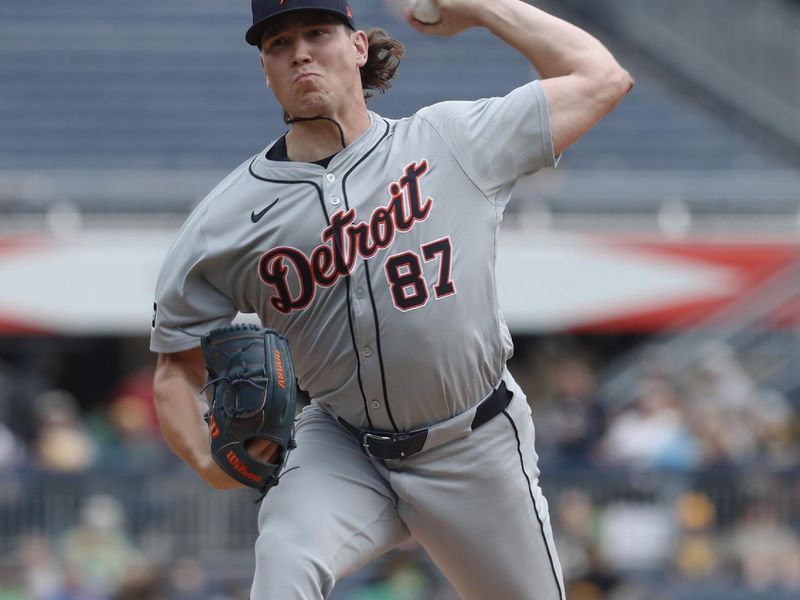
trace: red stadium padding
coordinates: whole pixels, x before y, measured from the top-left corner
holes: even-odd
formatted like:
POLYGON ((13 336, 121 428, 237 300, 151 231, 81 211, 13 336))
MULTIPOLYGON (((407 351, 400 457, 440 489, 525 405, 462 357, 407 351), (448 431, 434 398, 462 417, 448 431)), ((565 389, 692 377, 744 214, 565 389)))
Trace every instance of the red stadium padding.
MULTIPOLYGON (((569 233, 530 233, 511 230, 500 235, 497 270, 500 301, 506 319, 513 333, 538 333, 560 331, 644 333, 693 327, 716 318, 740 319, 742 311, 769 327, 793 327, 800 324, 800 280, 785 271, 800 262, 800 243, 790 240, 779 242, 769 240, 657 241, 625 236, 603 236, 569 233), (773 292, 766 315, 753 316, 750 304, 758 308, 760 290, 768 286, 773 292)), ((0 334, 147 335, 151 319, 152 297, 158 267, 176 232, 170 230, 125 229, 63 232, 58 235, 0 235, 0 334)))

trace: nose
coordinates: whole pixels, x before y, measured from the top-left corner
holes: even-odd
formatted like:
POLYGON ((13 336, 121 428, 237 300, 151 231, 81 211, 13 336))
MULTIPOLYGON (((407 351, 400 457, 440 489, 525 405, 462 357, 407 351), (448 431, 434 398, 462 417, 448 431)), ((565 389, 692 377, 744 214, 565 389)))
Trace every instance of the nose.
POLYGON ((311 60, 310 48, 308 43, 304 39, 300 38, 296 42, 293 47, 292 61, 293 65, 297 65, 307 63, 311 60))

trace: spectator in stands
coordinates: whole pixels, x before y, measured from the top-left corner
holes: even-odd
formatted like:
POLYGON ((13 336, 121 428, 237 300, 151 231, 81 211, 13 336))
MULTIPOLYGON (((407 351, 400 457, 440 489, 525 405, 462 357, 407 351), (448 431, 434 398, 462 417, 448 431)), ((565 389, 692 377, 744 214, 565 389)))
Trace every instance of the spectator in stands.
POLYGON ((772 391, 760 391, 758 404, 750 408, 750 414, 754 416, 755 436, 759 453, 759 462, 770 468, 792 468, 800 466, 800 440, 797 435, 800 431, 800 414, 792 408, 784 396, 772 391))
POLYGON ((786 523, 780 521, 776 513, 776 508, 761 499, 755 499, 746 505, 735 528, 726 535, 724 546, 727 550, 727 558, 739 574, 742 582, 751 590, 765 592, 772 590, 800 590, 800 539, 795 531, 786 523))
POLYGON ((703 464, 709 466, 722 465, 769 464, 776 466, 798 465, 798 450, 792 434, 793 411, 784 397, 777 393, 761 389, 747 372, 730 346, 720 342, 709 342, 699 349, 695 365, 686 378, 688 398, 687 415, 698 435, 702 448, 703 464))
POLYGON ((35 413, 33 400, 40 392, 50 386, 44 386, 43 375, 33 370, 28 373, 21 373, 0 359, 0 423, 2 423, 25 443, 31 439, 37 419, 35 413))
POLYGON ((581 580, 590 571, 591 565, 590 549, 597 543, 597 512, 589 496, 585 491, 577 489, 565 489, 556 498, 556 503, 554 531, 565 581, 574 581, 581 580))
POLYGON ((681 536, 675 549, 673 560, 680 579, 693 583, 707 581, 719 574, 721 559, 718 540, 713 529, 716 516, 716 509, 709 496, 698 492, 689 492, 679 499, 676 510, 681 529, 681 536))
POLYGON ((137 402, 137 430, 153 439, 163 440, 155 411, 153 391, 153 367, 149 365, 137 369, 123 377, 116 386, 112 396, 111 403, 125 399, 137 402))
POLYGON ((540 429, 542 442, 554 444, 556 452, 556 458, 567 465, 578 466, 588 465, 592 459, 592 450, 601 436, 604 426, 604 414, 596 398, 596 381, 594 372, 587 361, 577 356, 562 358, 555 366, 553 399, 543 411, 539 421, 544 424, 540 429))
POLYGON ((109 404, 93 416, 91 429, 99 449, 100 458, 103 464, 116 467, 125 466, 134 467, 161 463, 165 460, 174 461, 174 454, 168 452, 158 426, 153 402, 152 381, 152 369, 142 369, 122 379, 116 389, 109 404))
POLYGON ((640 383, 637 400, 632 407, 626 408, 612 419, 608 428, 599 445, 600 455, 606 464, 677 469, 691 469, 699 464, 699 454, 696 441, 685 420, 681 398, 674 386, 664 378, 652 376, 640 383))
POLYGON ((94 465, 97 459, 97 449, 79 414, 75 398, 65 391, 55 390, 40 395, 35 402, 40 422, 36 446, 36 458, 39 465, 45 469, 62 472, 76 472, 85 470, 94 465))
POLYGON ((661 573, 668 564, 673 553, 679 534, 679 528, 674 518, 673 507, 657 500, 656 489, 651 491, 631 489, 621 499, 610 502, 604 506, 600 514, 599 539, 598 547, 606 563, 612 570, 626 574, 641 574, 651 576, 661 573))
POLYGON ((609 568, 599 549, 593 545, 588 545, 587 550, 588 561, 586 570, 576 579, 569 581, 567 588, 567 597, 571 600, 600 600, 618 597, 625 599, 625 595, 618 595, 623 583, 623 579, 620 575, 609 568))
POLYGON ((59 544, 60 555, 66 572, 73 576, 80 589, 99 598, 109 598, 115 591, 119 590, 132 572, 140 573, 145 572, 148 565, 143 557, 128 538, 124 531, 124 517, 119 501, 108 495, 94 495, 86 499, 81 511, 81 521, 78 526, 64 533, 59 544))
POLYGON ((61 600, 66 597, 64 578, 57 560, 52 551, 47 539, 39 535, 31 534, 21 540, 18 547, 19 562, 26 592, 26 599, 31 600, 61 600))

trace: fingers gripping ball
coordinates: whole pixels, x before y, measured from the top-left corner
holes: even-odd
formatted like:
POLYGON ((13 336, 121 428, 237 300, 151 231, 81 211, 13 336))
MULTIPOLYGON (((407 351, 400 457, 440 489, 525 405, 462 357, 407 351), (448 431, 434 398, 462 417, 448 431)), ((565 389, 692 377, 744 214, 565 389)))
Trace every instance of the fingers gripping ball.
POLYGON ((434 0, 409 0, 412 13, 412 15, 416 20, 426 24, 435 24, 441 21, 441 15, 437 6, 434 0))
POLYGON ((214 330, 202 338, 201 345, 209 376, 207 387, 213 386, 213 400, 207 417, 211 442, 211 453, 217 464, 232 478, 265 494, 272 487, 277 484, 291 449, 295 447, 294 437, 294 423, 296 399, 296 386, 295 373, 287 341, 275 331, 251 325, 236 325, 214 330), (267 463, 247 451, 248 442, 254 439, 268 440, 277 446, 277 451, 267 463))

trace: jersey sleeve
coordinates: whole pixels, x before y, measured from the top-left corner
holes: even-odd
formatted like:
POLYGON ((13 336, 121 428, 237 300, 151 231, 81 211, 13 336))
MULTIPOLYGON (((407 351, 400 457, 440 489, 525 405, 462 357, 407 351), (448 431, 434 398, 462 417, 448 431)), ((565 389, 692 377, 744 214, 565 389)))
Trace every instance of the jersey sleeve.
POLYGON ((152 352, 168 353, 186 350, 200 345, 200 337, 212 329, 229 325, 236 315, 237 310, 232 300, 209 283, 206 274, 212 263, 208 257, 205 237, 196 222, 188 221, 165 256, 157 281, 151 335, 150 348, 152 352))
POLYGON ((537 80, 514 90, 506 96, 475 101, 454 101, 440 103, 423 109, 418 114, 437 130, 464 171, 474 184, 490 198, 496 195, 498 191, 512 184, 520 177, 534 172, 542 168, 555 166, 557 161, 554 154, 547 102, 543 89, 537 80))

